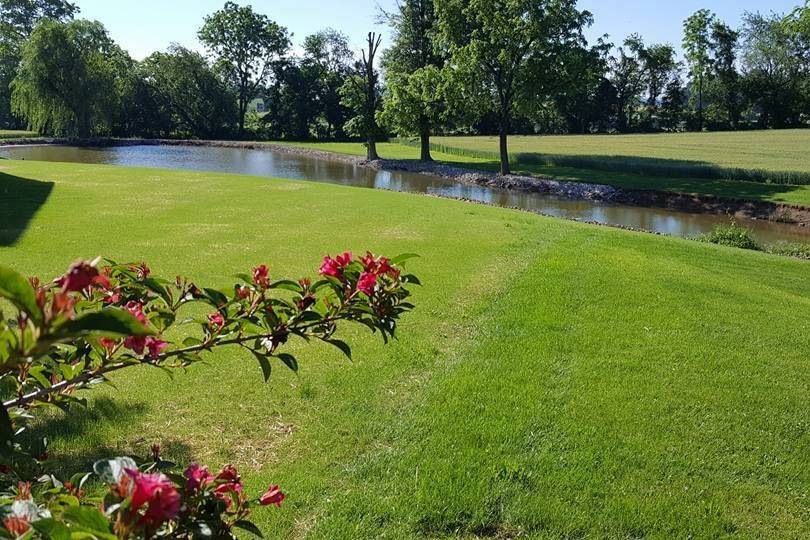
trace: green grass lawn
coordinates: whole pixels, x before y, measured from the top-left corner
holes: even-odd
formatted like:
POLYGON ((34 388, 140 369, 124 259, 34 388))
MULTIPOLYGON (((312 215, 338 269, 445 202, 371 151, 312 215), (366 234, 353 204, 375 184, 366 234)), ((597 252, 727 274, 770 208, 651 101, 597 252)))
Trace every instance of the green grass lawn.
MULTIPOLYGON (((810 173, 810 159, 807 154, 810 147, 810 130, 775 130, 732 132, 615 135, 509 136, 509 151, 518 154, 547 154, 573 156, 612 157, 616 156, 662 160, 687 163, 701 163, 730 168, 757 169, 772 171, 790 171, 810 173)), ((498 151, 498 137, 475 136, 471 137, 435 137, 433 142, 446 146, 493 153, 498 151)))
POLYGON ((0 263, 50 278, 75 259, 103 254, 121 260, 147 260, 160 275, 184 274, 202 283, 226 287, 237 273, 265 261, 275 277, 313 273, 323 255, 345 249, 421 253, 409 266, 425 284, 415 292, 416 311, 402 322, 400 340, 387 347, 357 328, 343 335, 354 344, 354 362, 346 362, 334 349, 294 347, 303 367, 298 376, 279 368, 266 386, 254 361, 235 350, 223 350, 173 380, 157 370, 135 369, 115 375, 115 387, 95 390, 90 410, 55 417, 41 428, 53 438, 52 455, 68 468, 86 467, 94 457, 145 451, 157 440, 174 460, 199 459, 214 466, 230 460, 243 468, 252 492, 274 481, 289 494, 284 507, 258 510, 255 517, 270 538, 612 537, 738 537, 798 538, 810 536, 810 372, 808 368, 810 288, 807 263, 760 253, 564 221, 508 210, 400 193, 222 174, 8 161, 0 178, 0 263))
POLYGON ((39 137, 39 134, 37 132, 21 130, 0 130, 0 142, 5 139, 6 140, 11 139, 28 138, 39 137))
MULTIPOLYGON (((662 176, 633 173, 515 162, 513 172, 551 176, 564 180, 605 184, 627 189, 668 191, 682 193, 761 201, 810 207, 810 185, 794 185, 688 177, 662 176)), ((497 160, 438 152, 433 152, 434 159, 447 164, 491 171, 496 171, 500 168, 497 160)), ((276 143, 286 144, 351 155, 365 156, 365 147, 359 143, 276 143)), ((377 146, 383 159, 419 159, 419 149, 411 146, 393 143, 384 143, 377 146)), ((800 160, 806 152, 795 152, 800 160)))

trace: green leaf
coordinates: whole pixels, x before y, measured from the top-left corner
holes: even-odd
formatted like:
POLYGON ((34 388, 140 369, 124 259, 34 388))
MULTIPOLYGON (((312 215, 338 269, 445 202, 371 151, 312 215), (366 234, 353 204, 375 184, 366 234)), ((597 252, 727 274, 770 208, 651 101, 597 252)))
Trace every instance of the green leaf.
POLYGON ((205 288, 204 292, 206 296, 211 302, 215 307, 220 308, 228 304, 228 299, 226 295, 220 291, 210 288, 205 288))
POLYGON ((411 253, 406 253, 397 256, 391 259, 391 264, 400 264, 406 261, 411 259, 421 257, 417 254, 411 253))
POLYGON ((412 274, 408 274, 410 275, 406 275, 402 278, 404 282, 411 283, 420 286, 422 285, 421 281, 414 275, 412 274))
POLYGON ((31 526, 45 538, 52 540, 70 540, 71 536, 70 531, 68 527, 52 518, 48 518, 32 522, 31 526))
POLYGON ((72 320, 67 321, 55 329, 54 333, 61 336, 94 335, 115 338, 133 336, 143 336, 154 335, 153 331, 146 327, 133 315, 128 312, 118 309, 105 309, 101 311, 84 313, 72 320))
POLYGON ((297 373, 299 368, 298 366, 297 359, 291 355, 286 353, 278 354, 278 357, 288 368, 297 373))
POLYGON ((12 421, 6 408, 0 405, 0 442, 4 447, 12 442, 14 435, 14 430, 12 421))
POLYGON ((13 270, 4 266, 0 266, 0 297, 4 297, 19 309, 28 314, 31 319, 37 324, 41 324, 43 320, 43 314, 36 301, 36 294, 33 288, 29 282, 24 276, 13 270))
POLYGON ((326 340, 326 342, 336 347, 342 351, 351 361, 352 358, 352 352, 350 346, 346 342, 339 340, 326 340))
POLYGON ((254 350, 250 350, 254 355, 258 361, 263 373, 265 383, 269 382, 272 372, 272 366, 267 355, 264 355, 254 350))
POLYGON ((97 508, 77 506, 68 508, 63 512, 63 516, 66 522, 98 535, 102 538, 116 539, 115 535, 111 535, 111 527, 109 522, 105 516, 97 508))
POLYGON ((234 523, 235 527, 245 530, 260 538, 264 538, 264 537, 260 529, 253 523, 249 521, 245 520, 239 520, 234 523))

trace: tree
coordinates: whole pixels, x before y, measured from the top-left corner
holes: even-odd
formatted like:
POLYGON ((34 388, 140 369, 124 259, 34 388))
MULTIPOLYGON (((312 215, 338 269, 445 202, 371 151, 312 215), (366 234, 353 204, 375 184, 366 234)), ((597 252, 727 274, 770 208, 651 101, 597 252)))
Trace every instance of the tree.
POLYGON ((759 113, 761 126, 780 128, 800 124, 802 97, 802 82, 805 66, 798 36, 784 25, 784 16, 776 14, 765 16, 758 13, 746 13, 743 18, 743 39, 742 50, 745 92, 759 113))
POLYGON ((366 138, 367 157, 369 161, 379 159, 376 146, 376 142, 381 133, 381 131, 376 118, 382 103, 382 90, 380 85, 379 76, 374 64, 381 42, 382 36, 375 33, 369 33, 367 37, 367 49, 362 52, 361 60, 356 63, 356 73, 350 76, 341 90, 344 104, 355 111, 356 116, 348 121, 346 128, 350 131, 366 138))
POLYGON ((716 100, 724 111, 731 129, 736 129, 740 118, 740 91, 739 74, 736 66, 739 34, 721 21, 717 20, 712 22, 710 50, 712 54, 711 61, 711 73, 717 96, 716 100))
POLYGON ((619 56, 611 58, 611 79, 616 91, 618 121, 617 122, 618 132, 625 133, 631 128, 634 110, 640 101, 641 94, 645 86, 645 73, 642 58, 645 53, 644 45, 639 35, 633 34, 625 40, 624 46, 618 48, 619 56))
POLYGON ((613 45, 605 41, 604 37, 599 39, 597 44, 589 48, 577 48, 571 52, 572 63, 577 66, 578 76, 574 77, 571 84, 567 86, 564 92, 559 92, 555 99, 558 114, 565 120, 568 133, 587 133, 594 130, 605 130, 611 122, 608 118, 612 116, 615 106, 615 91, 611 92, 611 98, 604 93, 607 85, 611 90, 615 90, 610 82, 605 77, 608 67, 609 53, 613 45))
POLYGON ((321 138, 340 138, 344 135, 343 127, 349 116, 349 111, 341 102, 340 89, 351 73, 354 57, 349 45, 348 36, 336 30, 327 28, 305 38, 303 46, 304 52, 302 66, 307 75, 315 81, 317 106, 317 121, 312 130, 321 138))
POLYGON ((442 82, 445 57, 437 51, 433 38, 435 23, 434 0, 403 0, 395 13, 383 14, 393 29, 393 46, 384 52, 382 64, 385 70, 387 95, 383 117, 399 134, 420 136, 420 160, 432 161, 430 146, 431 132, 441 123, 451 104, 450 95, 441 89, 449 89, 442 82))
POLYGON ((169 113, 173 131, 178 131, 186 136, 209 138, 213 138, 227 133, 236 121, 236 113, 233 96, 229 90, 213 71, 203 56, 178 45, 172 45, 166 53, 155 53, 144 60, 141 70, 144 82, 151 91, 156 103, 162 109, 169 113))
POLYGON ((19 120, 14 117, 11 112, 11 102, 10 85, 17 73, 18 66, 20 62, 20 51, 23 43, 30 35, 37 23, 43 19, 50 19, 62 22, 69 20, 78 12, 78 8, 75 4, 62 0, 0 0, 0 125, 7 127, 20 127, 19 120))
POLYGON ((12 83, 12 111, 26 119, 30 127, 40 132, 83 138, 109 132, 116 104, 115 67, 125 54, 109 37, 102 24, 96 21, 78 20, 63 24, 46 18, 39 23, 22 49, 22 59, 18 74, 12 83))
POLYGON ((648 117, 651 123, 658 108, 660 98, 665 86, 670 79, 673 71, 677 69, 678 63, 675 59, 675 50, 670 44, 654 44, 642 50, 641 55, 642 64, 646 79, 648 98, 647 102, 648 110, 648 117))
POLYGON ((470 74, 465 79, 469 93, 476 92, 485 108, 494 111, 498 118, 500 169, 502 174, 510 174, 510 167, 507 141, 512 116, 520 108, 535 108, 547 101, 569 82, 566 73, 567 54, 572 48, 584 46, 583 27, 592 21, 591 13, 577 11, 575 0, 444 0, 436 4, 438 44, 449 54, 452 69, 470 74))
POLYGON ((697 104, 698 130, 702 132, 704 125, 704 86, 710 64, 709 52, 710 46, 710 28, 714 20, 714 14, 702 8, 689 17, 684 23, 684 35, 683 46, 693 86, 693 92, 697 97, 697 104))
POLYGON ((241 7, 232 2, 226 2, 223 9, 205 18, 204 24, 198 34, 200 41, 207 47, 228 80, 237 89, 239 134, 243 134, 248 106, 272 72, 273 65, 285 56, 290 46, 290 41, 287 30, 271 20, 266 16, 255 12, 250 6, 241 7))
POLYGON ((688 95, 683 86, 680 76, 676 73, 667 84, 661 101, 660 120, 660 124, 663 129, 670 131, 678 131, 684 120, 684 114, 685 106, 688 101, 688 95))

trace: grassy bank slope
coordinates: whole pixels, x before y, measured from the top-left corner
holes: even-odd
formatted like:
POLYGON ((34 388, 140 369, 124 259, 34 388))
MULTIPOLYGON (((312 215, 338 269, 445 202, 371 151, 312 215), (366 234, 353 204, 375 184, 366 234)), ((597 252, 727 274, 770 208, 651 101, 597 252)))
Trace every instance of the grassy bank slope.
MULTIPOLYGON (((627 189, 665 191, 698 195, 762 201, 810 207, 810 185, 792 185, 730 180, 672 176, 663 176, 550 165, 535 163, 513 162, 514 173, 524 173, 550 176, 564 180, 605 184, 627 189)), ((497 160, 467 155, 456 155, 434 151, 433 158, 442 163, 496 172, 499 167, 497 160)), ((365 149, 360 143, 286 143, 298 146, 351 155, 365 156, 365 149)), ((381 157, 391 159, 419 159, 419 150, 415 147, 392 143, 378 145, 381 157)), ((803 152, 796 152, 800 159, 803 152)))
POLYGON ((120 394, 104 388, 94 393, 93 406, 44 426, 54 440, 53 456, 67 456, 65 466, 86 466, 93 456, 145 450, 159 440, 171 457, 216 463, 232 461, 244 467, 251 487, 280 482, 290 497, 282 510, 262 510, 256 517, 271 537, 347 538, 477 536, 715 537, 727 534, 792 538, 810 535, 810 432, 807 311, 810 303, 807 263, 727 248, 573 223, 512 211, 405 194, 240 176, 7 161, 0 182, 2 226, 0 263, 48 276, 56 274, 76 257, 103 254, 120 259, 147 259, 161 275, 181 274, 223 287, 253 263, 268 262, 275 277, 313 271, 322 255, 345 248, 422 254, 410 267, 426 283, 414 296, 418 310, 403 323, 401 340, 387 348, 357 329, 349 332, 356 358, 349 364, 333 351, 319 348, 295 351, 303 366, 299 377, 278 369, 269 385, 261 384, 257 365, 237 351, 222 351, 172 381, 159 372, 139 368, 115 377, 120 394), (22 189, 35 180, 50 189, 22 189))

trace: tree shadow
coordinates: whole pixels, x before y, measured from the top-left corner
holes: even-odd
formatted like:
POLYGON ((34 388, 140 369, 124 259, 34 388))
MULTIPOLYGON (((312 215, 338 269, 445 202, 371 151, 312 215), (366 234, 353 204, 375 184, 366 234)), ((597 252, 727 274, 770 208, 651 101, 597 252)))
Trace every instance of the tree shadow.
POLYGON ((0 172, 0 247, 9 247, 14 245, 27 229, 32 219, 49 198, 54 186, 53 182, 46 182, 18 177, 0 172))
MULTIPOLYGON (((106 397, 99 397, 86 407, 74 405, 66 412, 56 412, 31 426, 29 437, 36 440, 47 438, 50 444, 56 444, 63 448, 49 456, 49 472, 57 476, 66 478, 75 473, 92 470, 93 463, 101 459, 108 459, 123 455, 145 458, 149 457, 151 444, 158 442, 161 446, 161 456, 165 459, 185 464, 191 460, 191 449, 185 442, 175 439, 148 440, 137 436, 121 440, 111 441, 103 433, 107 427, 133 425, 133 420, 147 412, 148 408, 145 403, 123 402, 106 397)), ((119 433, 129 433, 131 430, 119 429, 119 433)))

